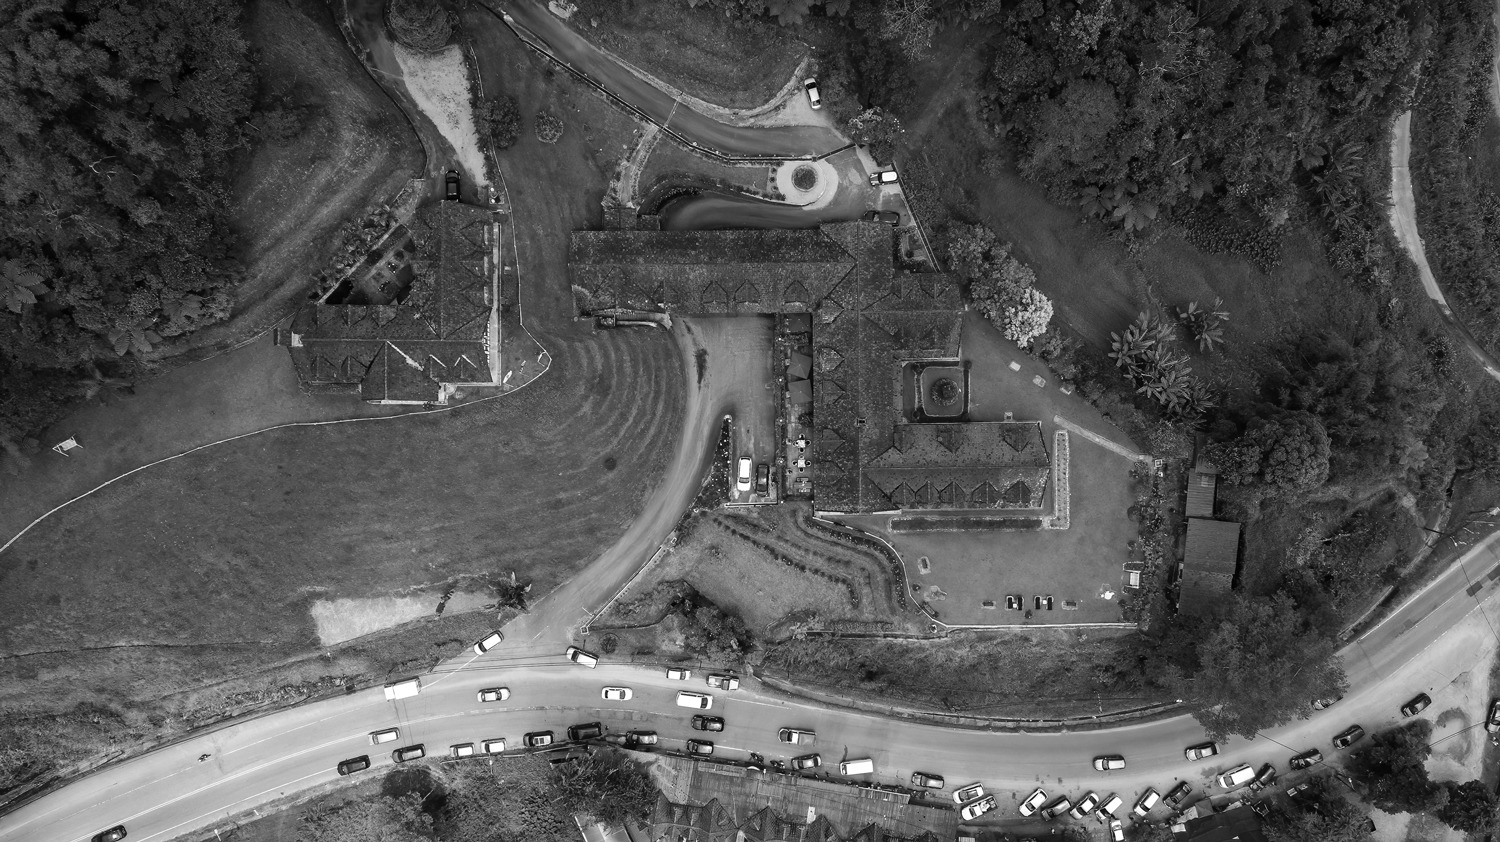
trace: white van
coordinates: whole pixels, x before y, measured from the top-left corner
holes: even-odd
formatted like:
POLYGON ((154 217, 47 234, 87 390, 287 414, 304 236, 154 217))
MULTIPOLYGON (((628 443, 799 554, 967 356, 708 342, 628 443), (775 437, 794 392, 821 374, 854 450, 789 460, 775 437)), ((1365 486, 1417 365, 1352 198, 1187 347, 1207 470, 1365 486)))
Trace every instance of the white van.
POLYGON ((1219 786, 1228 789, 1245 785, 1255 778, 1255 771, 1251 765, 1243 765, 1217 776, 1216 781, 1219 786))
POLYGON ((846 776, 869 774, 873 774, 875 770, 874 760, 870 759, 857 759, 842 762, 839 767, 841 775, 846 776))
POLYGON ((419 678, 414 677, 394 682, 387 683, 384 687, 385 700, 393 701, 418 695, 421 686, 419 678))
POLYGON ((391 728, 369 733, 370 744, 376 745, 397 740, 399 736, 399 728, 391 728))
POLYGON ((676 704, 682 707, 704 710, 711 709, 713 700, 711 695, 685 691, 677 693, 676 704))

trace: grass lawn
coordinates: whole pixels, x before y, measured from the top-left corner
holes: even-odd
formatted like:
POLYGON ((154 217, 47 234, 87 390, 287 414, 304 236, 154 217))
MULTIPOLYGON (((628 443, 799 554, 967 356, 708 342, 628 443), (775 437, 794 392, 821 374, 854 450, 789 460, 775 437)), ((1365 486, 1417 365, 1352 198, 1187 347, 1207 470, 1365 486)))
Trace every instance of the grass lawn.
POLYGON ((957 633, 946 639, 930 641, 835 639, 790 640, 777 645, 768 654, 763 667, 772 675, 784 676, 818 689, 855 692, 863 697, 920 707, 998 717, 1074 716, 1120 709, 1163 699, 1115 681, 1115 667, 1127 654, 1130 633, 1096 630, 1083 631, 1038 629, 1021 632, 957 633), (1046 669, 1017 667, 1046 664, 1046 669))
POLYGON ((782 89, 809 48, 792 31, 768 20, 730 19, 707 4, 697 7, 675 0, 577 0, 579 10, 570 21, 587 39, 610 51, 642 71, 690 95, 718 105, 733 108, 753 108, 764 104, 782 89))

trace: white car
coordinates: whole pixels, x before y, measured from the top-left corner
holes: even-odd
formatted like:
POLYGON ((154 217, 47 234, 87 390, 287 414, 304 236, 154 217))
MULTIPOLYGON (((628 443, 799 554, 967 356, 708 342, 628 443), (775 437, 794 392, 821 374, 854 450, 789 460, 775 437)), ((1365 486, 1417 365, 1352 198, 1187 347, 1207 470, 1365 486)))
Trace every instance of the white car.
POLYGON ((964 805, 961 809, 961 816, 964 821, 971 821, 992 810, 996 807, 996 801, 993 795, 988 795, 964 805))
POLYGON ((630 688, 622 687, 605 687, 602 691, 602 699, 610 701, 629 701, 633 696, 633 692, 630 688))
POLYGON ((953 798, 956 804, 962 804, 980 797, 985 793, 984 789, 981 783, 976 782, 956 790, 953 794, 953 798))
POLYGON ((706 682, 708 686, 728 691, 738 689, 740 685, 740 681, 737 677, 725 674, 709 674, 706 678, 706 682))
POLYGON ((1189 761, 1197 761, 1218 754, 1218 748, 1215 742, 1209 742, 1192 746, 1185 748, 1185 758, 1189 761))
POLYGON ((494 631, 473 645, 474 654, 483 654, 498 645, 503 639, 503 635, 499 631, 494 631))
POLYGON ((1152 788, 1148 788, 1136 803, 1133 809, 1133 813, 1138 817, 1143 818, 1160 802, 1161 798, 1159 794, 1152 788))
POLYGON ((686 680, 690 678, 691 674, 691 670, 682 668, 667 668, 666 673, 666 677, 670 680, 686 680))
POLYGON ((887 170, 873 173, 869 177, 869 182, 871 186, 880 186, 897 183, 899 179, 896 170, 887 170))
POLYGON ((1035 813, 1047 799, 1047 795, 1043 789, 1037 788, 1019 805, 1019 812, 1022 817, 1029 817, 1035 813))
POLYGON ((804 87, 808 97, 811 108, 816 110, 821 108, 821 99, 816 78, 810 78, 804 81, 804 87))
POLYGON ((1124 835, 1121 821, 1113 818, 1109 823, 1111 838, 1112 842, 1124 842, 1124 835))
POLYGON ((596 667, 599 660, 597 656, 575 647, 571 646, 567 648, 565 655, 571 661, 577 664, 585 666, 592 669, 596 667))
POLYGON ((736 484, 736 489, 742 492, 747 491, 751 488, 752 468, 752 459, 748 456, 741 456, 738 461, 738 466, 736 484))
POLYGON ((370 744, 376 745, 397 740, 399 736, 399 728, 391 728, 369 733, 370 744))
POLYGON ((1095 792, 1090 791, 1070 810, 1070 815, 1075 819, 1082 819, 1091 814, 1095 811, 1099 803, 1099 799, 1095 792))
POLYGON ((499 754, 506 751, 506 740, 502 738, 487 739, 482 742, 483 751, 487 754, 499 754))
POLYGON ((465 743, 450 746, 450 756, 454 758, 471 757, 475 755, 475 747, 473 743, 465 743))
POLYGON ((798 745, 806 745, 813 744, 816 740, 816 732, 791 728, 780 728, 778 734, 779 742, 798 745))
POLYGON ((482 703, 489 703, 508 700, 510 693, 509 689, 505 687, 498 687, 496 688, 489 688, 480 690, 477 695, 478 701, 482 703))

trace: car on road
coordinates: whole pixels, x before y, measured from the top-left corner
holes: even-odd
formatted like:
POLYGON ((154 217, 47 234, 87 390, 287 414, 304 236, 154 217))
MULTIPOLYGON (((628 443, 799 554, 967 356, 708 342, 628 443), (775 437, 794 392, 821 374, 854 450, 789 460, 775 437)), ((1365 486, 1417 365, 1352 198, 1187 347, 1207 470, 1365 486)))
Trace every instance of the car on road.
POLYGON ((881 223, 885 223, 894 226, 899 226, 901 218, 899 212, 891 211, 871 210, 865 214, 863 221, 881 223))
POLYGON ((736 483, 736 490, 742 492, 747 491, 751 488, 752 468, 752 460, 750 456, 741 456, 738 461, 738 465, 736 483))
POLYGON ((569 646, 565 654, 568 659, 576 664, 582 665, 592 669, 596 667, 599 661, 598 657, 577 647, 569 646))
POLYGON ((337 771, 340 776, 344 776, 370 768, 371 764, 368 755, 344 760, 337 764, 337 771))
POLYGON ((606 731, 600 722, 591 722, 574 725, 568 728, 568 736, 570 741, 584 741, 601 737, 606 731))
POLYGON ((399 736, 399 728, 391 728, 369 733, 370 744, 376 745, 388 742, 395 741, 399 736))
POLYGON ((997 806, 994 796, 988 795, 962 806, 960 812, 961 817, 963 821, 971 821, 992 810, 997 806))
POLYGON ((1116 818, 1120 809, 1123 805, 1123 801, 1118 794, 1112 794, 1103 800, 1096 813, 1102 820, 1106 817, 1111 819, 1116 818))
POLYGON ((1135 804, 1132 811, 1135 816, 1143 818, 1160 802, 1161 798, 1159 794, 1152 788, 1148 788, 1141 796, 1135 804))
POLYGON ((1289 761, 1289 768, 1293 770, 1298 770, 1308 768, 1323 761, 1323 756, 1320 750, 1313 748, 1293 756, 1289 761))
POLYGON ((1090 791, 1071 808, 1070 815, 1075 819, 1082 819, 1091 814, 1097 809, 1099 802, 1099 798, 1096 793, 1090 791))
POLYGON ((425 748, 423 744, 418 744, 397 749, 393 751, 391 756, 394 762, 399 763, 419 759, 425 756, 425 748))
POLYGON ((981 783, 977 782, 957 789, 953 794, 953 799, 956 804, 962 804, 978 798, 983 795, 985 791, 981 783))
POLYGON ((725 722, 723 717, 702 715, 694 715, 691 719, 691 726, 694 730, 705 731, 720 732, 724 730, 725 726, 725 722))
POLYGON ((1042 818, 1047 821, 1051 821, 1070 810, 1072 806, 1070 799, 1066 796, 1060 796, 1057 800, 1043 808, 1039 813, 1042 818))
POLYGON ((794 770, 804 770, 813 768, 817 768, 821 766, 821 758, 819 754, 811 754, 803 755, 792 758, 791 763, 794 770))
POLYGON ((869 184, 872 186, 879 186, 897 183, 898 177, 896 170, 886 170, 873 173, 869 176, 869 184))
POLYGON ((486 703, 508 700, 511 691, 505 687, 498 687, 479 690, 477 696, 479 702, 486 703))
POLYGON ((126 828, 122 825, 118 825, 94 835, 91 839, 91 842, 118 842, 127 836, 126 828))
POLYGON ((460 197, 459 191, 460 183, 460 176, 458 170, 448 170, 445 174, 444 182, 445 188, 444 196, 446 200, 452 200, 457 201, 460 197))
POLYGON ((1178 808, 1185 799, 1192 793, 1193 789, 1192 785, 1185 781, 1181 781, 1168 792, 1165 796, 1165 801, 1174 809, 1178 808))
POLYGON ((1431 704, 1431 699, 1427 694, 1421 693, 1409 701, 1399 709, 1403 717, 1411 717, 1424 710, 1431 704))
POLYGON ((683 668, 667 668, 666 673, 666 677, 670 680, 686 680, 690 678, 692 670, 683 668))
POLYGON ((544 747, 552 745, 554 741, 554 735, 552 731, 540 731, 528 733, 523 736, 523 746, 529 748, 544 747))
POLYGON ((1021 610, 1023 605, 1023 600, 1022 595, 1016 594, 1012 594, 1005 597, 1006 610, 1021 610))
POLYGON ((1348 747, 1357 742, 1365 736, 1365 731, 1361 726, 1356 724, 1351 726, 1338 734, 1333 738, 1332 743, 1336 749, 1343 749, 1348 747))
POLYGON ((659 743, 659 737, 655 731, 634 730, 627 733, 630 743, 637 745, 655 745, 659 743))
POLYGON ((474 644, 473 649, 476 654, 483 654, 496 646, 503 641, 503 635, 498 631, 493 631, 474 644))
POLYGON ((706 677, 706 682, 708 686, 719 689, 729 691, 735 690, 739 688, 740 682, 739 678, 731 675, 714 673, 710 674, 706 677))
POLYGON ((945 780, 943 777, 922 772, 914 772, 911 776, 910 783, 914 786, 931 789, 943 789, 945 786, 945 780))
POLYGON ((1486 731, 1492 733, 1500 732, 1500 699, 1495 699, 1490 705, 1488 717, 1485 724, 1486 731))
POLYGON ((812 731, 790 728, 781 728, 778 732, 779 742, 798 745, 809 745, 816 742, 816 734, 812 731))
POLYGON ((1254 792, 1258 792, 1274 783, 1277 775, 1274 765, 1270 763, 1265 763, 1250 783, 1249 788, 1254 792))
POLYGON ((463 744, 450 745, 450 757, 455 758, 472 757, 477 753, 473 743, 465 743, 463 744))
POLYGON ((811 108, 816 110, 822 107, 820 94, 816 78, 809 78, 804 81, 804 86, 809 102, 811 108))
POLYGON ((1122 822, 1116 818, 1109 821, 1110 839, 1114 842, 1124 842, 1125 836, 1124 837, 1122 822))
POLYGON ((1024 817, 1028 817, 1034 814, 1046 800, 1047 796, 1043 789, 1037 788, 1024 800, 1020 804, 1018 810, 1020 815, 1024 817))
POLYGON ((1220 752, 1215 742, 1208 742, 1187 747, 1184 752, 1186 760, 1191 761, 1195 761, 1216 755, 1220 752))
POLYGON ((1343 695, 1333 697, 1314 700, 1311 706, 1316 710, 1324 710, 1331 706, 1343 698, 1343 695))
POLYGON ((1094 768, 1098 771, 1115 771, 1124 769, 1126 766, 1126 762, 1122 755, 1105 755, 1095 757, 1093 761, 1094 768))
POLYGON ((627 701, 633 698, 633 692, 631 688, 621 687, 604 687, 601 694, 602 699, 610 701, 627 701))
POLYGON ((696 709, 711 709, 713 699, 710 695, 686 691, 682 691, 677 694, 676 703, 678 706, 696 709))
POLYGON ((1243 764, 1216 776, 1215 781, 1220 788, 1230 789, 1240 787, 1252 781, 1256 776, 1254 768, 1247 764, 1243 764))
POLYGON ((706 756, 713 754, 714 748, 714 744, 709 741, 694 739, 689 739, 686 743, 687 750, 690 754, 706 756))
POLYGON ((506 751, 507 745, 505 738, 484 739, 481 744, 485 754, 499 754, 506 751))

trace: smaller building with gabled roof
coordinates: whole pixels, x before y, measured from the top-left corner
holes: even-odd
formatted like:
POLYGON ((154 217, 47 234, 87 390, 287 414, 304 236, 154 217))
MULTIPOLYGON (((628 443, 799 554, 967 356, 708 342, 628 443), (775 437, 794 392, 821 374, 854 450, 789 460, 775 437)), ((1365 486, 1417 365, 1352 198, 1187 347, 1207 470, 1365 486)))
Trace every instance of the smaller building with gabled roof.
POLYGON ((1202 615, 1210 613, 1214 605, 1231 590, 1237 568, 1242 527, 1240 523, 1194 517, 1188 519, 1187 535, 1183 558, 1183 570, 1180 582, 1178 605, 1179 612, 1190 615, 1202 615))

